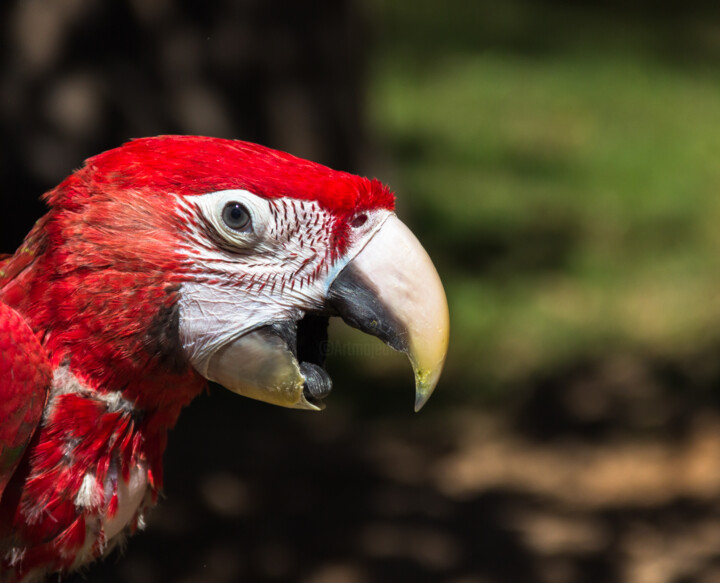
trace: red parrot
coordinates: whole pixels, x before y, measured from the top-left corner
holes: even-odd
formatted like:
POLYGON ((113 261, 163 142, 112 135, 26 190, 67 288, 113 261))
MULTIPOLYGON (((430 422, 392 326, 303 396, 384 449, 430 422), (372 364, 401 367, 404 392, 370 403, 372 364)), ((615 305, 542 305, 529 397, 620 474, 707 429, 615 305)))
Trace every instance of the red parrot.
POLYGON ((328 318, 334 316, 408 354, 416 376, 416 411, 424 404, 435 387, 445 359, 448 339, 448 312, 444 291, 431 261, 415 237, 394 214, 394 196, 385 185, 247 142, 191 136, 162 136, 135 140, 92 158, 43 197, 49 208, 14 255, 0 257, 0 582, 42 580, 48 573, 67 573, 103 555, 140 527, 162 488, 162 456, 169 432, 183 408, 213 380, 236 393, 286 407, 319 410, 333 385, 324 367, 328 318))

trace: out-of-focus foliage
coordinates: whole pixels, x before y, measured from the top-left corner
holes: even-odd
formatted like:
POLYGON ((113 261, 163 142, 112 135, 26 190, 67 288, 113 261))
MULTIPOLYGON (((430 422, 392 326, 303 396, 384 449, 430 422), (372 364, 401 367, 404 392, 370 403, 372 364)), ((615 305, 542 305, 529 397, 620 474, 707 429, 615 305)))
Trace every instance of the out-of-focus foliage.
POLYGON ((713 6, 653 7, 637 3, 621 6, 524 1, 490 2, 451 0, 447 2, 376 2, 373 6, 379 29, 370 95, 373 128, 395 165, 393 182, 409 220, 436 259, 447 288, 451 308, 452 330, 448 375, 456 386, 484 394, 576 360, 638 350, 659 354, 693 351, 718 338, 720 327, 720 196, 720 21, 713 6))

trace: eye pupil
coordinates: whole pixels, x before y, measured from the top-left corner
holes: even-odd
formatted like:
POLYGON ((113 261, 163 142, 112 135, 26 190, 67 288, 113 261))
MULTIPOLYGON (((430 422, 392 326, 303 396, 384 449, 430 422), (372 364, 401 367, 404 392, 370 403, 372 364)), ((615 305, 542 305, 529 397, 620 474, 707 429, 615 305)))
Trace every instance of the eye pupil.
POLYGON ((250 215, 246 208, 240 202, 228 202, 223 209, 222 217, 225 224, 230 228, 234 230, 246 230, 250 224, 250 215))

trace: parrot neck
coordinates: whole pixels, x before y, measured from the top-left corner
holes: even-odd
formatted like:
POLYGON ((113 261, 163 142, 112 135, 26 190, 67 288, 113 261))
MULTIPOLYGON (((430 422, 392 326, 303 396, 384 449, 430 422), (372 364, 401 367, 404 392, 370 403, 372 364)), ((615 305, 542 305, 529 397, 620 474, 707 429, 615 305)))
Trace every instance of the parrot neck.
POLYGON ((184 356, 179 339, 179 293, 182 283, 181 268, 171 269, 171 258, 154 256, 160 267, 130 266, 116 262, 101 269, 89 269, 83 256, 68 255, 64 247, 52 245, 53 222, 46 215, 37 223, 15 255, 0 261, 0 300, 11 306, 26 319, 46 350, 53 368, 66 367, 88 389, 102 394, 119 393, 141 413, 148 429, 159 434, 174 426, 181 409, 207 386, 207 381, 197 373, 184 356))

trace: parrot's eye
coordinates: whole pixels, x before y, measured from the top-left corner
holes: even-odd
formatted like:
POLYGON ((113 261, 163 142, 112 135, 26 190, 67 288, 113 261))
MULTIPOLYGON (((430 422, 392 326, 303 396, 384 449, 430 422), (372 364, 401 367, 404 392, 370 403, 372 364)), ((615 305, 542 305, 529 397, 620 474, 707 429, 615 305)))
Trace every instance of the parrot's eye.
POLYGON ((233 201, 227 203, 224 207, 222 213, 222 218, 225 225, 231 229, 238 231, 249 231, 251 224, 251 218, 249 213, 245 206, 238 202, 233 201))
POLYGON ((367 222, 368 218, 367 214, 363 213, 357 215, 352 219, 350 223, 351 227, 356 228, 358 228, 362 226, 367 222))

